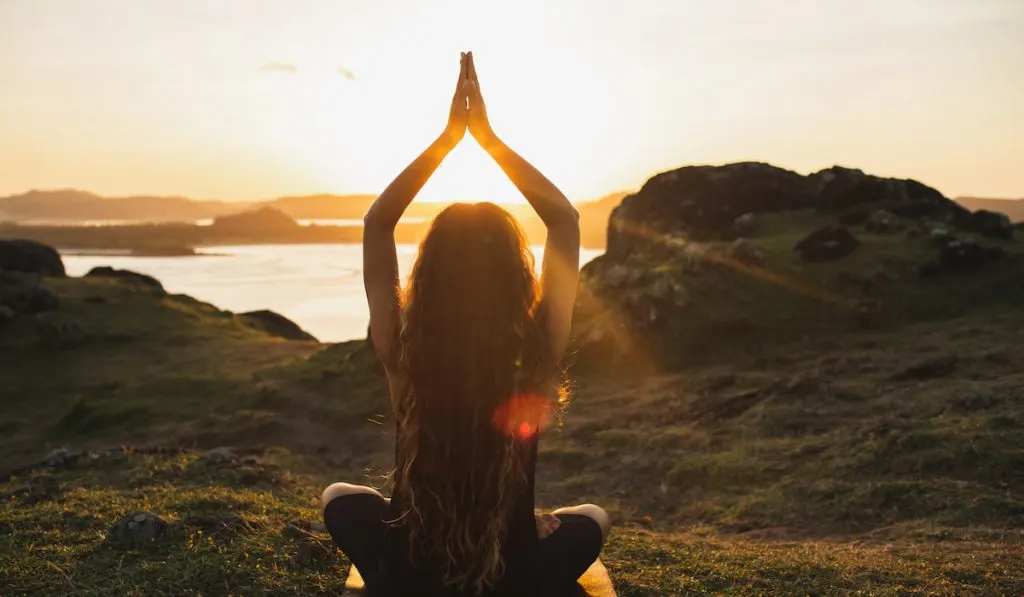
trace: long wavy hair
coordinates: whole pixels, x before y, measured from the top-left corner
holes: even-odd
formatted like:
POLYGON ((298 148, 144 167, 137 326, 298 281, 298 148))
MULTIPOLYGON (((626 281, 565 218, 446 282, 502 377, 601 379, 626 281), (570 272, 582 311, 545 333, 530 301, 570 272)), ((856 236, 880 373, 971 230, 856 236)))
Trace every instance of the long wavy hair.
POLYGON ((410 559, 439 571, 444 584, 476 595, 495 584, 504 571, 501 548, 508 531, 514 505, 527 487, 528 437, 540 428, 536 420, 525 423, 517 401, 524 395, 542 393, 548 356, 540 329, 539 294, 533 255, 519 226, 508 212, 491 203, 451 204, 436 217, 421 245, 403 297, 399 361, 405 384, 395 403, 398 425, 394 495, 404 508, 395 523, 408 529, 410 559))

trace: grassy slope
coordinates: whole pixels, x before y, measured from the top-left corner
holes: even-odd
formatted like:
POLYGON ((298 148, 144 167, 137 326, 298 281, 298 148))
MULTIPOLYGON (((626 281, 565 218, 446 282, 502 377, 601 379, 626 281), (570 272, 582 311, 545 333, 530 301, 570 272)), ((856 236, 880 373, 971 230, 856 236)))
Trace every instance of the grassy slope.
MULTIPOLYGON (((1023 313, 994 306, 967 311, 968 300, 998 276, 940 280, 943 291, 920 293, 954 319, 850 332, 848 322, 800 340, 804 318, 758 321, 788 344, 730 350, 729 364, 703 364, 675 374, 629 379, 579 377, 561 427, 542 440, 538 503, 545 507, 590 500, 607 506, 619 523, 605 558, 623 596, 706 593, 1024 594, 1024 432, 1023 313)), ((0 572, 4 594, 319 594, 340 588, 344 561, 331 551, 308 562, 291 560, 302 540, 321 545, 323 538, 291 539, 280 532, 286 522, 316 520, 315 496, 331 480, 371 481, 389 465, 390 450, 385 390, 371 354, 360 341, 331 347, 277 340, 243 327, 215 308, 181 297, 161 297, 113 280, 48 281, 62 297, 63 310, 82 319, 91 337, 81 349, 55 352, 35 348, 26 321, 0 332, 0 465, 9 467, 38 457, 52 446, 101 447, 123 444, 247 447, 259 454, 257 462, 212 465, 191 454, 114 454, 69 468, 22 473, 0 483, 0 572), (172 523, 169 534, 151 547, 125 551, 104 542, 104 533, 121 515, 150 508, 172 523), (231 534, 184 523, 192 515, 235 511, 259 528, 231 534), (50 488, 38 503, 26 504, 22 486, 50 488)), ((758 241, 771 250, 772 269, 803 285, 838 292, 848 283, 836 271, 868 272, 898 256, 909 267, 928 255, 882 236, 837 268, 801 265, 791 256, 785 225, 758 241)), ((742 299, 719 307, 743 313, 742 303, 787 309, 790 318, 801 312, 774 289, 754 285, 742 299)), ((713 345, 712 329, 695 329, 693 338, 713 345)), ((918 292, 914 286, 895 287, 893 294, 918 292)), ((706 275, 701 284, 725 283, 706 275)))

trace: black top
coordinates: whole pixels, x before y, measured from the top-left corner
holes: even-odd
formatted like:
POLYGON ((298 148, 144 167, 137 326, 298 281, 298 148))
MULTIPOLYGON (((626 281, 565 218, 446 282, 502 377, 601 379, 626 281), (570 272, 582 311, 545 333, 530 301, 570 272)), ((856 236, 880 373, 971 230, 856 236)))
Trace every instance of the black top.
MULTIPOLYGON (((534 510, 535 473, 539 433, 530 438, 530 456, 526 464, 527 482, 526 488, 516 501, 509 526, 509 533, 503 543, 502 551, 505 567, 504 575, 494 589, 483 593, 480 597, 505 597, 538 594, 534 582, 540 580, 535 572, 535 557, 538 540, 534 510)), ((465 597, 465 595, 442 585, 436 571, 413 568, 408 559, 408 538, 402 526, 391 526, 387 528, 385 548, 380 578, 389 584, 384 594, 430 597, 465 597)), ((392 514, 397 517, 405 508, 393 499, 391 505, 392 514)))

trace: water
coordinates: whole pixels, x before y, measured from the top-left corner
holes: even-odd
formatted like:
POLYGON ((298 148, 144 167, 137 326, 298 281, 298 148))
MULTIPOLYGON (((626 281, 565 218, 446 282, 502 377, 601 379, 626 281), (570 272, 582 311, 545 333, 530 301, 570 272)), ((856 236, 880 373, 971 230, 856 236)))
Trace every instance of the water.
MULTIPOLYGON (((188 294, 198 299, 235 312, 269 309, 283 314, 323 341, 332 342, 365 337, 368 313, 362 280, 362 250, 359 244, 258 245, 209 247, 201 250, 202 255, 186 257, 139 257, 123 255, 88 255, 64 254, 63 259, 69 275, 80 276, 96 266, 103 265, 145 273, 159 279, 169 292, 188 294)), ((403 280, 412 265, 416 252, 416 245, 398 245, 399 270, 403 280)), ((600 250, 582 249, 581 265, 601 254, 600 250)), ((539 267, 544 250, 533 246, 539 267)))

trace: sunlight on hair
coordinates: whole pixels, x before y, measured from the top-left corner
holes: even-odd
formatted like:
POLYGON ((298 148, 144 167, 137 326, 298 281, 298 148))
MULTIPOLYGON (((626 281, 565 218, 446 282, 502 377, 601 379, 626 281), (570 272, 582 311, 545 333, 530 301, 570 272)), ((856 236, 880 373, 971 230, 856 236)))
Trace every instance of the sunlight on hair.
POLYGON ((538 433, 550 427, 554 418, 554 406, 549 398, 537 394, 524 393, 511 397, 496 408, 492 419, 495 426, 499 431, 513 437, 519 441, 526 441, 531 439, 538 433))

